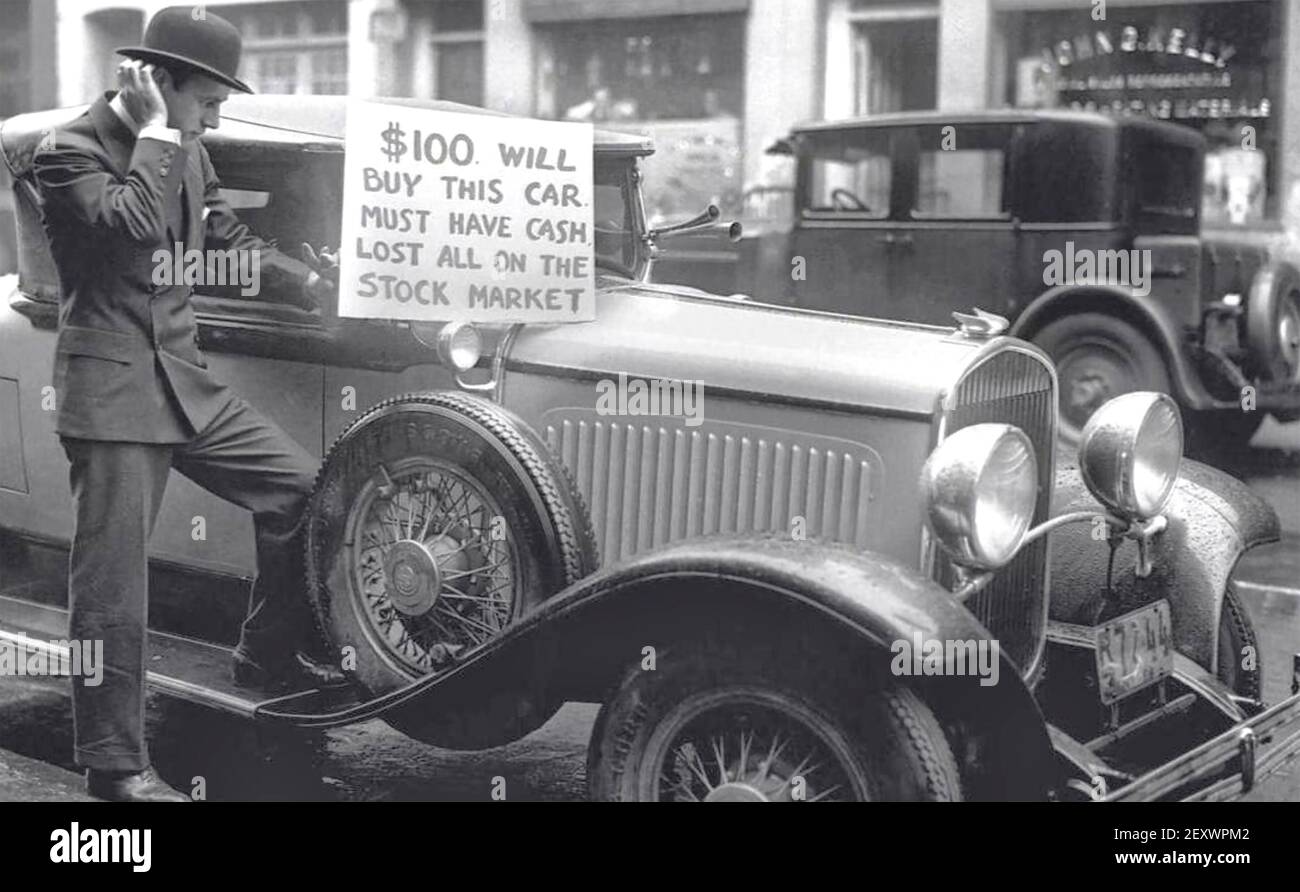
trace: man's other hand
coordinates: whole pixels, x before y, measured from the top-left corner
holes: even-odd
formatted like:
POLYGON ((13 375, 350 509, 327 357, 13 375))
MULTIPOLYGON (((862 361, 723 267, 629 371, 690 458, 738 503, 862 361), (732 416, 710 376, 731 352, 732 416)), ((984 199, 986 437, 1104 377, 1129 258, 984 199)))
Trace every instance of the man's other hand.
POLYGON ((304 261, 325 279, 337 284, 339 272, 337 251, 331 253, 328 248, 323 246, 318 254, 309 244, 304 242, 302 246, 304 261))
POLYGON ((302 247, 304 261, 314 269, 303 283, 300 306, 310 312, 320 312, 326 316, 333 316, 337 306, 338 280, 338 261, 336 252, 332 253, 323 247, 318 254, 305 242, 302 247))
POLYGON ((120 93, 124 106, 131 116, 142 128, 148 126, 167 126, 168 112, 162 93, 154 77, 154 67, 139 60, 128 59, 120 63, 117 70, 120 93))

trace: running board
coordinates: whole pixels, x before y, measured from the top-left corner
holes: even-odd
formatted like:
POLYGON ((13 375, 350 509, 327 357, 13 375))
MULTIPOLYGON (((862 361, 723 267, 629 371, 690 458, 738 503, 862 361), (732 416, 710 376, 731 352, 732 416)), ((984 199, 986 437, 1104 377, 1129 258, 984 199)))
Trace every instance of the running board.
MULTIPOLYGON (((146 681, 148 687, 164 695, 246 718, 256 718, 260 709, 290 705, 305 713, 330 713, 358 703, 355 692, 348 687, 324 691, 309 687, 288 688, 271 696, 264 690, 237 685, 232 676, 232 648, 171 634, 149 631, 147 648, 148 659, 146 681)), ((68 639, 68 619, 66 610, 3 594, 0 598, 0 643, 34 652, 43 652, 47 658, 68 659, 70 649, 57 643, 68 639)))

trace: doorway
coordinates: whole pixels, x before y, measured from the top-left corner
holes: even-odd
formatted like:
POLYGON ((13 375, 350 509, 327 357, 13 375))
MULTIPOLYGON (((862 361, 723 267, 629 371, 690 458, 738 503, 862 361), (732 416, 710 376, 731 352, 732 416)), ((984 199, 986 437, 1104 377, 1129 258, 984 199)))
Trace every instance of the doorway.
POLYGON ((935 109, 937 100, 937 58, 938 18, 926 17, 915 19, 860 22, 854 24, 853 38, 855 115, 869 115, 905 111, 935 109))

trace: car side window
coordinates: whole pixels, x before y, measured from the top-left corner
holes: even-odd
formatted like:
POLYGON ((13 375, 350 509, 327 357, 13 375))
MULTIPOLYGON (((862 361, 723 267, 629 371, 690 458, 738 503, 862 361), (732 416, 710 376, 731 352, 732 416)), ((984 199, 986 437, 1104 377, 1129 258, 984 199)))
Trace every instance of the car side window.
POLYGON ((842 214, 864 219, 882 219, 888 216, 893 176, 888 134, 882 131, 856 130, 807 136, 807 146, 803 154, 803 211, 818 214, 842 214))
POLYGON ((917 187, 911 215, 920 218, 961 219, 1010 219, 1010 197, 1008 188, 1009 134, 1005 129, 961 126, 942 128, 924 128, 918 133, 917 170, 917 187))

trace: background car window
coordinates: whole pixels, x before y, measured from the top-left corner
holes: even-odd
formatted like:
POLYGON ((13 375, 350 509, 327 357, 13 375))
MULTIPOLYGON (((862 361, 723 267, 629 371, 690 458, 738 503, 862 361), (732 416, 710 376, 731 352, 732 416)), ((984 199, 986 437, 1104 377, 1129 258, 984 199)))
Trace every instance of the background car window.
POLYGON ((888 216, 893 175, 887 134, 864 132, 820 135, 809 140, 811 152, 805 158, 806 172, 805 211, 851 214, 855 216, 877 219, 888 216))
POLYGON ((1136 220, 1141 231, 1194 233, 1198 231, 1206 180, 1203 175, 1201 152, 1198 147, 1163 140, 1157 135, 1136 129, 1125 135, 1128 143, 1125 155, 1130 164, 1129 179, 1134 185, 1127 197, 1136 204, 1136 220))
POLYGON ((1006 218, 1007 206, 1004 198, 1003 179, 1005 167, 1005 152, 1000 148, 961 149, 921 151, 918 156, 918 181, 914 213, 918 216, 971 219, 1006 218))

